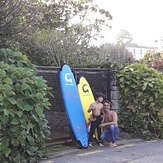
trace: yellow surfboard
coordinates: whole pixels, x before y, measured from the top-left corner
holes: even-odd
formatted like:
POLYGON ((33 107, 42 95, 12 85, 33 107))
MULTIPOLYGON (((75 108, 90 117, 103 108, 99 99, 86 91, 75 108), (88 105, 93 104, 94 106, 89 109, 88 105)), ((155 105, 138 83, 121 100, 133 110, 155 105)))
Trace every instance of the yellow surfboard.
MULTIPOLYGON (((77 85, 80 99, 81 103, 85 118, 86 122, 87 123, 88 123, 91 113, 91 112, 89 113, 87 112, 89 107, 90 107, 90 104, 94 102, 95 102, 95 100, 90 86, 87 80, 83 77, 82 76, 79 80, 79 84, 77 85)), ((95 131, 95 136, 97 140, 97 131, 95 131)))

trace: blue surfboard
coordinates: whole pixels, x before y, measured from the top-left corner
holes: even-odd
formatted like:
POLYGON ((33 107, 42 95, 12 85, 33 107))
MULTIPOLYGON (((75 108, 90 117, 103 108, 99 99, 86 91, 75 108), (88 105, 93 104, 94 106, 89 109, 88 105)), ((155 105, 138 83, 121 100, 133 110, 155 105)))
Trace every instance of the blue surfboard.
POLYGON ((78 95, 78 90, 76 84, 76 80, 75 82, 74 76, 69 66, 65 64, 65 65, 62 66, 62 70, 60 72, 60 84, 61 88, 62 96, 64 103, 69 122, 75 137, 77 141, 79 141, 82 147, 88 147, 88 134, 86 126, 86 124, 82 107, 80 100, 79 93, 78 95))

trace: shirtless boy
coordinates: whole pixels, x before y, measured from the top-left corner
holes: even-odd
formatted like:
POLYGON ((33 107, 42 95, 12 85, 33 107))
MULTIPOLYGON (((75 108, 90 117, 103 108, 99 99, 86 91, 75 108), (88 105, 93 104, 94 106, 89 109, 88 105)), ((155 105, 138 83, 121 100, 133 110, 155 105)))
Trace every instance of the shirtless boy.
POLYGON ((103 123, 98 126, 104 129, 104 130, 101 135, 101 139, 107 141, 109 146, 111 147, 115 147, 118 145, 114 142, 116 142, 116 137, 119 132, 118 121, 117 113, 114 111, 110 110, 111 108, 111 101, 110 103, 107 99, 105 102, 104 100, 104 116, 103 123))
POLYGON ((88 108, 88 113, 91 112, 92 112, 92 114, 90 118, 91 122, 91 126, 89 136, 89 146, 92 147, 93 134, 95 133, 95 129, 97 128, 98 138, 98 144, 99 146, 103 146, 101 139, 101 128, 99 126, 101 123, 103 119, 102 117, 102 113, 103 105, 102 103, 104 96, 102 93, 98 92, 95 97, 96 97, 96 101, 90 105, 89 110, 88 108))

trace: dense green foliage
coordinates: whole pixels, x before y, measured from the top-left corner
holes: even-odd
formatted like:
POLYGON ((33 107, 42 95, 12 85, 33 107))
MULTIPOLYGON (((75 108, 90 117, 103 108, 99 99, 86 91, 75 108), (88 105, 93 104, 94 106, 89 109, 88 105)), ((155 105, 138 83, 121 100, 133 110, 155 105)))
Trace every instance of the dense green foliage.
POLYGON ((163 72, 163 56, 162 52, 158 53, 149 53, 145 54, 145 55, 140 61, 140 63, 145 64, 149 67, 151 67, 158 70, 159 71, 163 72))
MULTIPOLYGON (((0 36, 0 48, 8 47, 17 51, 18 50, 24 52, 32 62, 37 65, 47 65, 60 66, 65 62, 69 64, 72 61, 76 62, 80 64, 82 60, 87 61, 88 55, 94 55, 95 50, 91 51, 89 47, 91 41, 98 38, 99 34, 103 27, 110 29, 109 22, 112 18, 109 12, 102 9, 95 5, 92 0, 48 0, 44 1, 34 0, 27 0, 23 1, 19 0, 2 0, 0 3, 1 14, 0 17, 0 36), (95 19, 92 18, 94 15, 95 19)), ((97 57, 92 57, 91 59, 97 57)))
POLYGON ((131 39, 130 34, 126 31, 122 31, 118 38, 118 42, 116 45, 112 44, 108 44, 97 46, 102 41, 104 37, 109 37, 101 32, 104 28, 110 31, 110 22, 112 19, 110 12, 101 8, 97 5, 93 3, 93 0, 48 0, 44 1, 36 0, 0 0, 0 48, 9 48, 16 51, 20 51, 27 55, 34 65, 46 66, 48 65, 60 67, 64 62, 74 67, 86 67, 86 65, 91 64, 91 65, 101 63, 106 60, 109 62, 119 61, 117 62, 127 62, 128 58, 132 58, 132 55, 127 51, 125 47, 131 39), (127 39, 127 43, 123 41, 127 39))
POLYGON ((132 132, 146 139, 148 139, 163 138, 163 113, 162 115, 163 110, 162 105, 163 107, 163 75, 156 70, 152 68, 148 68, 147 66, 137 63, 134 63, 124 68, 119 72, 118 73, 119 82, 120 86, 120 100, 121 108, 119 111, 119 126, 124 130, 128 132, 132 132))
POLYGON ((37 77, 37 71, 33 64, 23 55, 19 52, 15 52, 8 49, 2 49, 0 52, 0 109, 0 162, 7 163, 18 163, 27 162, 36 163, 40 157, 42 157, 44 150, 44 143, 45 139, 50 133, 49 128, 47 124, 48 123, 43 112, 46 107, 48 109, 50 104, 46 96, 50 93, 50 88, 46 86, 46 81, 41 77, 37 77))
MULTIPOLYGON (((13 46, 14 47, 19 46, 19 41, 25 40, 25 36, 23 40, 22 36, 23 34, 27 33, 29 28, 28 29, 30 23, 34 22, 35 12, 37 12, 37 9, 32 5, 32 1, 30 0, 1 0, 0 3, 0 48, 9 47, 13 46)), ((37 21, 35 17, 35 25, 37 21)))

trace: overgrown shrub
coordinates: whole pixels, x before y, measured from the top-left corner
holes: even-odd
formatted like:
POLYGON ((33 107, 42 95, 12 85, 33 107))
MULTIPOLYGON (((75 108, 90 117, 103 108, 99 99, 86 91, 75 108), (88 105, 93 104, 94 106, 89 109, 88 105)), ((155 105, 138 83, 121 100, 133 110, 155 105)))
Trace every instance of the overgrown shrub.
POLYGON ((148 139, 163 138, 163 116, 162 112, 163 106, 163 74, 154 69, 141 64, 135 63, 134 63, 122 69, 117 75, 119 79, 120 89, 120 102, 121 108, 119 111, 119 127, 128 132, 132 132, 146 139, 148 139))
POLYGON ((0 111, 0 162, 7 163, 26 163, 24 162, 36 163, 43 156, 44 152, 45 139, 50 133, 47 121, 43 112, 45 108, 48 109, 50 104, 46 96, 50 93, 50 88, 46 85, 46 81, 41 77, 37 77, 37 71, 33 64, 23 55, 19 52, 15 52, 9 49, 1 49, 0 54, 0 111))

